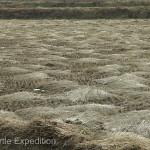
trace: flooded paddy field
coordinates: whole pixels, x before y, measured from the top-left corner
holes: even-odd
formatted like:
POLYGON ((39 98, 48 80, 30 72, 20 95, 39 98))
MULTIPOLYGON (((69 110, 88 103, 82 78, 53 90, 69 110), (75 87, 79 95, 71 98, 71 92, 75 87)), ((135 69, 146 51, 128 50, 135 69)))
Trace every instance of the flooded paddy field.
MULTIPOLYGON (((38 137, 42 137, 46 139, 54 139, 55 143, 41 145, 35 144, 20 145, 19 149, 25 150, 29 148, 32 150, 49 150, 50 148, 56 150, 93 150, 97 149, 118 150, 132 150, 130 149, 141 150, 150 149, 150 25, 150 20, 135 19, 133 20, 107 20, 102 20, 0 20, 0 134, 0 139, 7 137, 13 140, 17 137, 21 139, 35 139, 38 137)), ((1 144, 2 149, 17 149, 18 144, 13 143, 9 144, 1 144)))

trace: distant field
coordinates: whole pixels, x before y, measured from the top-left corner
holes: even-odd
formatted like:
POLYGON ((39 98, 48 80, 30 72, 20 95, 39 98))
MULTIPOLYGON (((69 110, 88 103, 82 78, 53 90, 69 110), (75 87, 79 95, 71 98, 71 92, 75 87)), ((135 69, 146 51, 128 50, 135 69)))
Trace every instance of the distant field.
POLYGON ((0 2, 1 6, 0 4, 1 9, 2 7, 9 8, 29 8, 46 7, 109 7, 126 6, 131 7, 140 6, 150 6, 150 0, 120 0, 118 3, 118 0, 56 0, 58 1, 52 0, 38 0, 40 1, 34 0, 22 0, 8 1, 4 0, 0 2))
POLYGON ((0 145, 1 149, 8 150, 12 149, 19 150, 42 150, 54 150, 94 150, 150 150, 150 41, 150 20, 127 19, 125 20, 75 20, 71 20, 0 20, 0 139, 7 137, 13 140, 16 136, 20 139, 35 139, 39 137, 54 139, 56 141, 50 145, 27 144, 27 146, 11 144, 7 145, 0 145))
POLYGON ((120 3, 116 0, 85 0, 87 1, 79 0, 78 1, 72 0, 60 0, 56 1, 52 0, 38 0, 40 1, 32 0, 26 0, 8 1, 4 0, 0 2, 0 19, 109 19, 107 18, 116 19, 125 19, 130 18, 134 19, 137 18, 141 19, 150 18, 150 0, 143 0, 145 1, 139 0, 134 1, 126 0, 120 0, 120 3))
POLYGON ((136 19, 150 18, 150 7, 97 7, 89 8, 91 7, 85 8, 69 8, 71 7, 64 8, 60 7, 62 8, 4 8, 0 9, 0 19, 129 19, 127 18, 136 19))
POLYGON ((130 18, 133 19, 137 18, 141 19, 150 18, 150 2, 149 0, 141 1, 134 1, 120 0, 120 3, 116 0, 110 1, 111 0, 106 1, 102 0, 89 0, 85 1, 81 0, 77 1, 66 0, 50 1, 46 0, 36 1, 35 0, 31 1, 26 0, 22 1, 23 0, 17 1, 5 1, 5 0, 0 2, 0 19, 109 19, 107 18, 116 19, 126 19, 130 18))

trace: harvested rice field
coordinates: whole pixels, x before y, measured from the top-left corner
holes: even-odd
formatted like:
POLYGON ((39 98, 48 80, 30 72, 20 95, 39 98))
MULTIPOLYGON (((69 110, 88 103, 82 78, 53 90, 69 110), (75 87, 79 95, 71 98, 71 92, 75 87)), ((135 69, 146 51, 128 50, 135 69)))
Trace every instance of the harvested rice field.
POLYGON ((0 149, 3 150, 150 150, 150 25, 150 20, 131 20, 107 20, 102 20, 0 20, 0 149), (45 141, 41 144, 34 142, 42 137, 45 141), (4 140, 5 137, 10 143, 4 140))

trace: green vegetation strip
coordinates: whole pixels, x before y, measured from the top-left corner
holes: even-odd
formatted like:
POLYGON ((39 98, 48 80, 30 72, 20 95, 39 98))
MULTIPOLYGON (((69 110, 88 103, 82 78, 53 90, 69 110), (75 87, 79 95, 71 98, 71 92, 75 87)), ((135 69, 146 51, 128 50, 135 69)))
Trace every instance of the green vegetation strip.
POLYGON ((45 8, 62 7, 135 7, 150 6, 150 1, 133 1, 127 2, 123 1, 117 2, 117 0, 115 1, 101 1, 103 0, 97 1, 99 0, 81 1, 83 0, 76 2, 78 1, 72 1, 68 2, 64 0, 65 1, 56 1, 58 2, 50 1, 40 1, 42 2, 34 1, 14 1, 10 1, 0 2, 0 8, 36 8, 40 7, 45 8))
POLYGON ((63 2, 59 3, 61 2, 57 3, 56 1, 56 3, 52 2, 43 2, 39 3, 35 2, 22 3, 22 7, 28 8, 43 7, 49 8, 52 7, 122 7, 120 6, 129 7, 144 6, 150 6, 150 2, 137 2, 133 1, 129 2, 121 2, 117 3, 117 1, 112 3, 113 2, 109 3, 111 2, 98 2, 94 1, 96 2, 71 2, 67 3, 63 2))
POLYGON ((136 18, 150 18, 150 7, 113 7, 97 8, 99 7, 91 8, 71 8, 67 7, 69 8, 51 8, 47 9, 41 8, 36 9, 38 8, 31 9, 33 8, 27 9, 23 8, 11 9, 0 9, 0 19, 109 19, 109 18, 113 19, 136 18))

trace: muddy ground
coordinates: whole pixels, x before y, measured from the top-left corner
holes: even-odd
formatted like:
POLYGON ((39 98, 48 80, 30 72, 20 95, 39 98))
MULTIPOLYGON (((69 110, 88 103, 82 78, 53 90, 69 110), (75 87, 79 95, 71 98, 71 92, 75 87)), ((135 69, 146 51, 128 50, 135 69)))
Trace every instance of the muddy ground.
MULTIPOLYGON (((0 122, 1 138, 7 136, 13 138, 18 135, 22 135, 21 131, 24 129, 24 133, 26 138, 36 137, 40 135, 50 138, 49 131, 56 139, 56 145, 52 147, 48 145, 47 149, 54 148, 59 150, 65 148, 69 150, 74 149, 106 149, 127 150, 132 148, 143 149, 150 149, 150 88, 150 20, 0 20, 0 116, 0 122), (52 127, 49 129, 42 130, 37 130, 38 135, 33 133, 39 126, 40 121, 42 127, 52 127), (64 147, 70 145, 70 136, 76 137, 72 147, 64 147), (65 135, 69 142, 63 139, 65 135), (82 136, 85 140, 79 140, 82 136)), ((18 148, 13 145, 9 145, 0 144, 5 149, 18 148)), ((42 146, 32 145, 29 149, 42 149, 42 146)), ((23 149, 21 146, 18 150, 23 149)))

